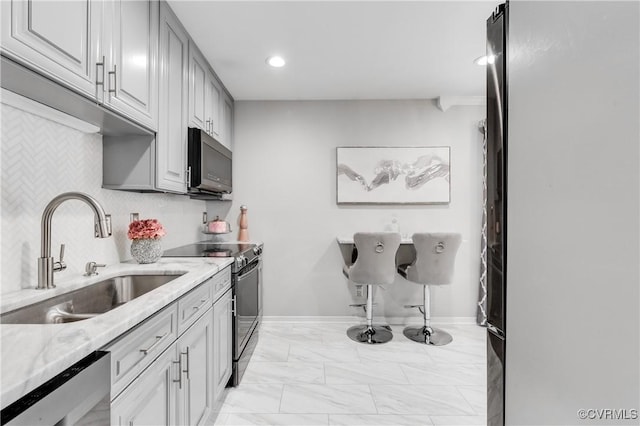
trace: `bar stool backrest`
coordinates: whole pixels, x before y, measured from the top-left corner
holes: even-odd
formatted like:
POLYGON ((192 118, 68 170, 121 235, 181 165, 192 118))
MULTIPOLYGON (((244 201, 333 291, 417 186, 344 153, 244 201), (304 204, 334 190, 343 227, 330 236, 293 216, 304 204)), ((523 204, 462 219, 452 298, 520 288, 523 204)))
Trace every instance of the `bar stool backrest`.
POLYGON ((411 281, 427 285, 447 285, 452 283, 455 260, 458 249, 461 244, 461 235, 456 233, 415 233, 412 237, 413 242, 416 252, 416 259, 413 265, 407 270, 407 279, 411 281))
POLYGON ((396 253, 399 247, 401 241, 401 237, 399 233, 389 232, 380 232, 376 233, 354 233, 354 241, 357 251, 357 258, 354 264, 349 271, 349 277, 351 281, 360 284, 370 284, 385 285, 394 283, 396 272, 396 253))

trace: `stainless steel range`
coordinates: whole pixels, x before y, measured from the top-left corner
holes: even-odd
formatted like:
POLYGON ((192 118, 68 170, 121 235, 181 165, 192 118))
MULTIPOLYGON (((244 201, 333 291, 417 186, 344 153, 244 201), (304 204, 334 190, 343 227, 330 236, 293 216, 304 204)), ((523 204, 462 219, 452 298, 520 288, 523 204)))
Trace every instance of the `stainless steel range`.
POLYGON ((263 245, 246 243, 224 243, 200 242, 164 251, 163 257, 233 257, 232 270, 233 316, 233 373, 230 382, 234 387, 239 384, 257 343, 259 335, 259 327, 262 317, 262 257, 263 245))

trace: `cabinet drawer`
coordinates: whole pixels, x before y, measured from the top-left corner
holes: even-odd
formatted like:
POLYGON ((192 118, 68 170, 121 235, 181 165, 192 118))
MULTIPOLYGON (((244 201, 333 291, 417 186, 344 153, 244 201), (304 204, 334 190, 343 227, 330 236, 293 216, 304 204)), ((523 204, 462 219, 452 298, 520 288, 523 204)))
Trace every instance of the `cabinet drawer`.
POLYGON ((111 399, 116 396, 155 359, 168 347, 174 342, 178 335, 177 330, 177 311, 175 303, 143 323, 138 327, 104 349, 111 352, 111 399))
POLYGON ((197 320, 213 303, 211 290, 212 286, 212 279, 209 279, 199 286, 178 300, 178 332, 179 334, 183 332, 197 320))
POLYGON ((231 286, 231 267, 227 266, 225 269, 219 272, 211 278, 213 287, 213 300, 215 301, 223 295, 231 286))

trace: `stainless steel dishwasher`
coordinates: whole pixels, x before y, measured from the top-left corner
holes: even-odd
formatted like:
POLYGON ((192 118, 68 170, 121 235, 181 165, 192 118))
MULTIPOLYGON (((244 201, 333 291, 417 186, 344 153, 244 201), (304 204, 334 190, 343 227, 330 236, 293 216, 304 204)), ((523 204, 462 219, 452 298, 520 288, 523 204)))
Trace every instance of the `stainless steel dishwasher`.
POLYGON ((29 426, 46 425, 65 426, 69 425, 110 424, 110 352, 97 351, 91 354, 7 407, 1 411, 0 417, 2 425, 22 425, 29 426))

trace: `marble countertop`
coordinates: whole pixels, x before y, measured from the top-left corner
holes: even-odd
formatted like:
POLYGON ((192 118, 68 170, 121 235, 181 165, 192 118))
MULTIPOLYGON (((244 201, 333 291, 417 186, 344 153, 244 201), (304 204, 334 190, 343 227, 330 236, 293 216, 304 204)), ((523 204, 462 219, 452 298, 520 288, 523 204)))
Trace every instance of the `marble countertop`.
POLYGON ((0 311, 5 312, 89 285, 113 276, 132 273, 141 274, 166 274, 185 273, 176 279, 117 308, 91 319, 66 324, 0 324, 0 336, 1 354, 0 361, 1 405, 3 409, 8 405, 53 377, 94 351, 100 348, 174 301, 232 262, 232 258, 162 258, 158 263, 144 265, 128 262, 109 266, 101 270, 99 275, 92 277, 82 277, 58 283, 56 289, 44 290, 24 290, 11 294, 3 295, 0 311))

